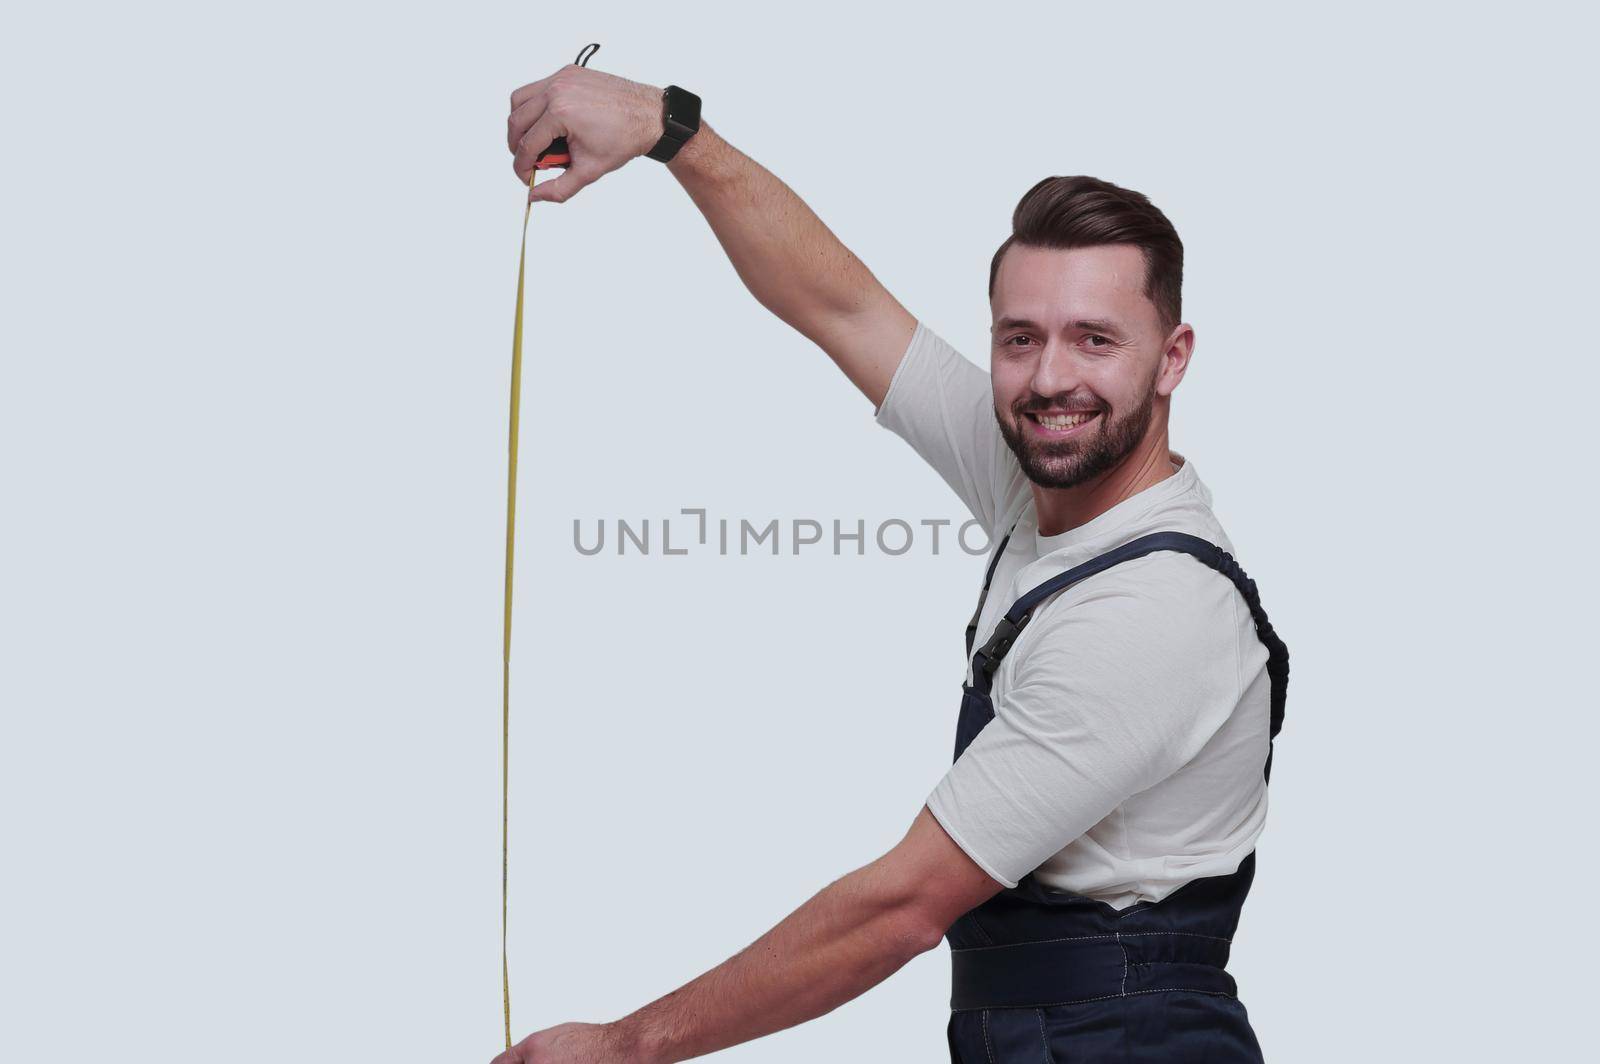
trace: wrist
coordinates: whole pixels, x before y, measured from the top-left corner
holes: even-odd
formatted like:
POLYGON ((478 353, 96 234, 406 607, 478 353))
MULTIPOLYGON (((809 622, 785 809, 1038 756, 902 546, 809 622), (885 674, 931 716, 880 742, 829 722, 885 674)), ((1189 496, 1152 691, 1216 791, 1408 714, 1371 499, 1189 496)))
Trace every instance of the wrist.
POLYGON ((635 156, 644 157, 654 146, 664 134, 663 88, 640 84, 638 88, 637 106, 638 122, 638 135, 635 146, 635 156))

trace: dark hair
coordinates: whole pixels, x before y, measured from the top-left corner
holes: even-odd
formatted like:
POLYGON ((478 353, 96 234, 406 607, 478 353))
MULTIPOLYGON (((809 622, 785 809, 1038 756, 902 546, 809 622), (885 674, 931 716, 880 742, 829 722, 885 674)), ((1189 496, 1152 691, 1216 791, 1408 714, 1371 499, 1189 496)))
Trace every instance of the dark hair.
POLYGON ((1062 249, 1130 243, 1140 248, 1146 265, 1145 294, 1156 308, 1166 330, 1180 323, 1183 245, 1169 219, 1142 194, 1089 176, 1054 176, 1040 181, 1021 198, 1013 214, 1013 233, 1000 245, 991 262, 988 293, 992 296, 1001 258, 1012 244, 1062 249))

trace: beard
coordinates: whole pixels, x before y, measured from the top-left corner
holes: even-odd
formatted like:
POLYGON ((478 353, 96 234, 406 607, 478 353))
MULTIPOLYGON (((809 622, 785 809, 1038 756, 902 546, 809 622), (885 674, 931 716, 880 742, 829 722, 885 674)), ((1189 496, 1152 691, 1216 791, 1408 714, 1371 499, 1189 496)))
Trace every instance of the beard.
POLYGON ((1047 441, 1025 436, 1020 424, 1025 412, 1048 408, 1049 402, 1024 400, 1015 405, 1010 419, 1001 417, 998 407, 994 411, 1002 435, 1030 481, 1043 488, 1071 488, 1101 475, 1113 468, 1139 445, 1152 419, 1155 389, 1153 380, 1137 408, 1112 421, 1102 405, 1099 421, 1092 435, 1056 441, 1047 441))

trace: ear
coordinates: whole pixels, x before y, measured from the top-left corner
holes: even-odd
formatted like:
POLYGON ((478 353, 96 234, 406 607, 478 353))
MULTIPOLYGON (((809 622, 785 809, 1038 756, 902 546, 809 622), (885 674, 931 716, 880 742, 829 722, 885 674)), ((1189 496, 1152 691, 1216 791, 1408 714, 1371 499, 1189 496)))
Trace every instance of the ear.
POLYGON ((1168 397, 1175 390, 1185 373, 1195 344, 1195 334, 1191 325, 1181 322, 1167 336, 1163 349, 1155 386, 1157 394, 1168 397))

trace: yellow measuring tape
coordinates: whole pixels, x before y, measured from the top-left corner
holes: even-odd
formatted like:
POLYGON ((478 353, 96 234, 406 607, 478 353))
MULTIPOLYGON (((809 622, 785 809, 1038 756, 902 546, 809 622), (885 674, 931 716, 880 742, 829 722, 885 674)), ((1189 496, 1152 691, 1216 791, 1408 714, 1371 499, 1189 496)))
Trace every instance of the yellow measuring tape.
MULTIPOLYGON (((522 351, 526 235, 532 203, 531 199, 525 207, 518 275, 513 345, 509 416, 503 644, 502 755, 502 879, 501 938, 503 1001, 506 1049, 512 1048, 511 1014, 507 944, 509 842, 509 775, 510 673, 516 502, 522 351)), ((529 177, 530 190, 536 179, 535 170, 529 177)))
MULTIPOLYGON (((508 1051, 512 1046, 512 1040, 507 933, 509 850, 509 774, 510 674, 517 473, 524 308, 524 283, 526 259, 526 236, 532 203, 531 199, 526 203, 520 245, 514 330, 509 413, 503 642, 502 752, 502 883, 501 932, 502 976, 505 1044, 508 1051)), ((565 137, 558 137, 536 158, 534 169, 529 173, 528 187, 531 194, 540 168, 571 165, 570 151, 565 137)), ((592 42, 580 51, 574 65, 585 66, 601 45, 592 42)))

